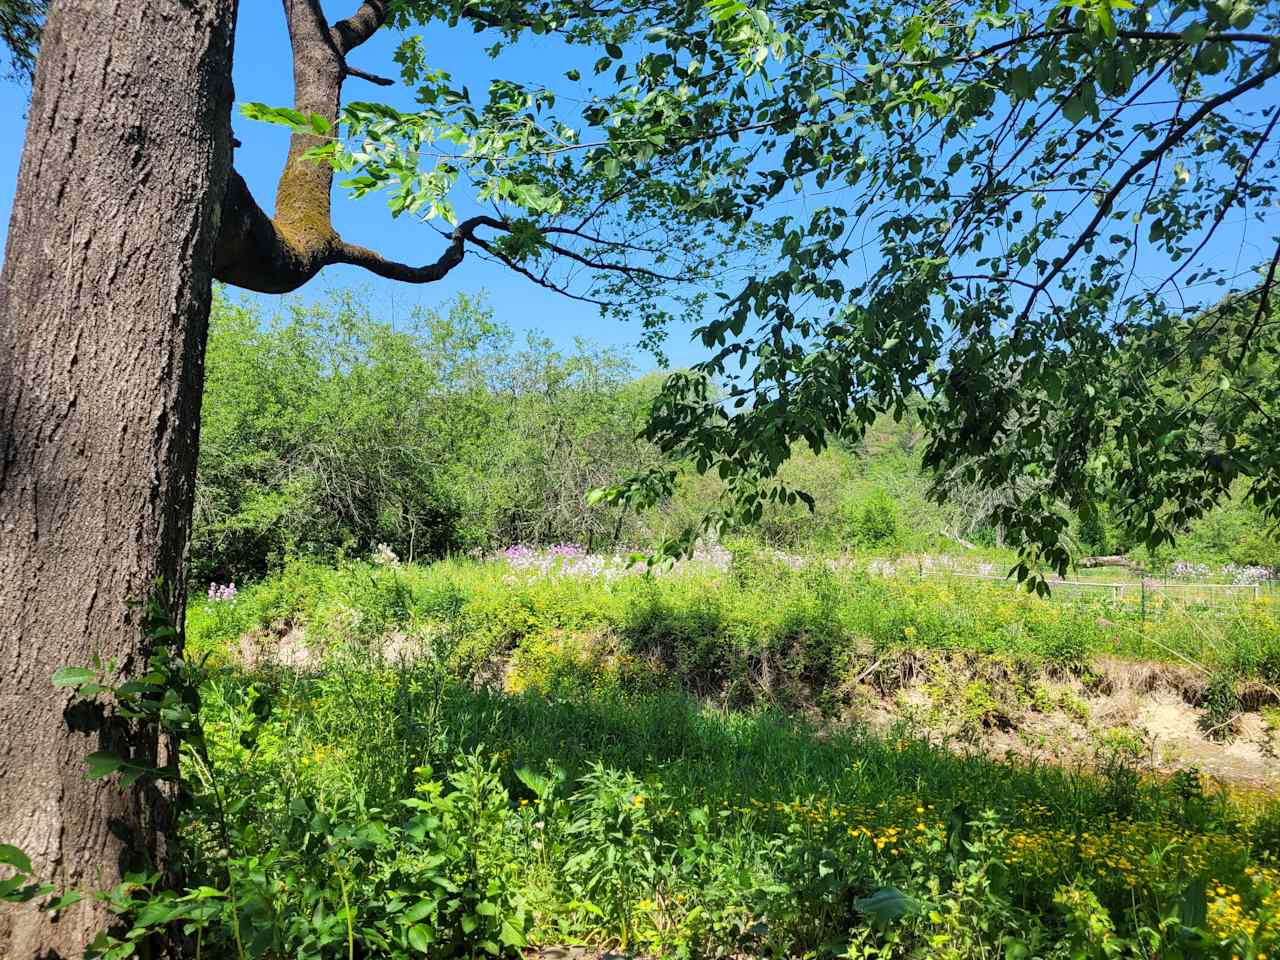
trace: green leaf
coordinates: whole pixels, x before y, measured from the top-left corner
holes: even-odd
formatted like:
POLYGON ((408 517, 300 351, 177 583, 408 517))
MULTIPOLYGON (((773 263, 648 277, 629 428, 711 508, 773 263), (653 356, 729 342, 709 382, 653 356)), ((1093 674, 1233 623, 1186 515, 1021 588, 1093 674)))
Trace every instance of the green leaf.
POLYGON ((90 780, 100 779, 114 773, 125 765, 125 761, 116 754, 106 751, 99 751, 89 755, 86 759, 87 775, 90 780))
POLYGON ((24 852, 15 846, 7 844, 0 844, 0 864, 5 864, 14 867, 21 872, 29 875, 33 873, 33 868, 29 859, 24 852))
POLYGON ((1195 929, 1202 928, 1206 925, 1207 915, 1207 897, 1205 880, 1201 879, 1191 882, 1184 892, 1180 912, 1180 917, 1183 924, 1187 927, 1195 929))
POLYGON ((431 940, 428 928, 420 923, 409 928, 407 932, 407 938, 410 945, 414 949, 422 953, 428 953, 431 946, 431 940))
POLYGON ((919 16, 910 18, 906 29, 903 34, 902 45, 903 49, 908 52, 912 52, 919 46, 923 33, 923 22, 919 16))
POLYGON ((526 940, 523 934, 518 930, 508 921, 504 921, 501 926, 500 935, 500 939, 505 946, 518 948, 526 945, 526 940))
POLYGON ((920 903, 893 887, 880 890, 868 897, 856 899, 853 904, 859 911, 868 915, 876 923, 883 926, 906 915, 919 913, 921 909, 920 903))
POLYGON ((52 678, 52 682, 55 687, 73 687, 81 685, 97 677, 97 672, 84 667, 65 667, 55 672, 52 678))
POLYGON ((423 899, 407 910, 401 918, 403 922, 410 923, 416 923, 426 917, 434 911, 438 901, 423 899))
POLYGON ((1189 44, 1199 44, 1209 32, 1209 25, 1206 23, 1194 23, 1183 30, 1181 34, 1182 40, 1189 44))
POLYGON ((51 913, 56 913, 84 899, 84 894, 78 891, 73 890, 65 893, 49 904, 46 908, 51 913))
POLYGON ((623 53, 620 47, 614 43, 605 43, 605 52, 613 59, 618 60, 622 58, 623 53))
POLYGON ((177 906, 168 897, 150 902, 140 912, 134 922, 136 927, 144 928, 149 927, 161 926, 167 923, 181 911, 181 907, 177 906))
POLYGON ((1009 76, 1009 86, 1012 93, 1019 99, 1025 99, 1033 93, 1034 87, 1030 71, 1024 66, 1014 67, 1009 76))
POLYGON ((1102 3, 1097 7, 1095 15, 1098 22, 1105 36, 1109 39, 1115 39, 1117 35, 1117 29, 1111 11, 1106 3, 1102 3))
POLYGON ((1072 123, 1077 123, 1085 117, 1088 112, 1088 104, 1085 98, 1080 94, 1076 94, 1064 102, 1062 108, 1063 116, 1072 123))

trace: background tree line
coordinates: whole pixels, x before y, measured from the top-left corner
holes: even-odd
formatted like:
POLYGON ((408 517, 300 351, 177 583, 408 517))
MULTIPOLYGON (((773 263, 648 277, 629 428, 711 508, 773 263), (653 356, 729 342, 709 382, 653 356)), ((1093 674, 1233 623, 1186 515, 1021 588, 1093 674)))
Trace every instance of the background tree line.
POLYGON ((637 436, 655 381, 639 377, 625 353, 580 341, 566 352, 536 334, 521 339, 494 319, 481 298, 461 296, 440 310, 416 309, 402 320, 379 319, 353 291, 341 291, 314 305, 292 304, 267 319, 256 308, 219 297, 212 312, 191 556, 195 581, 255 577, 288 555, 366 554, 383 542, 403 558, 425 558, 515 542, 607 545, 636 537, 635 521, 614 505, 587 506, 587 492, 654 454, 637 436))
MULTIPOLYGON (((660 456, 639 434, 664 375, 640 373, 627 352, 580 341, 566 352, 536 333, 520 338, 476 296, 461 295, 438 309, 414 309, 404 318, 380 317, 358 291, 338 290, 314 304, 291 303, 268 318, 255 306, 218 297, 211 319, 191 557, 194 585, 256 578, 290 556, 367 555, 385 542, 402 558, 422 559, 521 544, 573 543, 595 549, 647 548, 698 521, 723 493, 721 481, 684 465, 676 492, 652 509, 636 512, 590 500, 588 494, 660 456)), ((953 550, 964 544, 1000 548, 1000 492, 953 482, 943 506, 929 499, 930 479, 921 468, 923 430, 914 412, 898 422, 883 416, 856 442, 835 444, 819 454, 801 449, 784 469, 785 482, 818 493, 815 505, 770 503, 755 527, 732 530, 786 550, 953 550)), ((1268 565, 1280 563, 1280 549, 1256 506, 1236 496, 1191 525, 1176 552, 1178 557, 1268 565)), ((1126 553, 1141 547, 1105 503, 1071 519, 1080 553, 1126 553)), ((1175 557, 1168 549, 1145 559, 1157 567, 1175 557)))

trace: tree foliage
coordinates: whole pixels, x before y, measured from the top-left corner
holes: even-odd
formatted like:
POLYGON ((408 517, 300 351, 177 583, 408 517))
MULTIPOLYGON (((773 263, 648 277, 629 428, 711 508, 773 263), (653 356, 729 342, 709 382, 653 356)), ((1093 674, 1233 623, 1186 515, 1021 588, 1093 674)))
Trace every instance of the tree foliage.
POLYGON ((8 61, 7 73, 14 79, 29 79, 33 73, 39 38, 40 29, 47 6, 45 0, 0 0, 0 45, 7 51, 8 61))
POLYGON ((293 304, 265 324, 258 310, 219 300, 211 320, 192 550, 193 581, 248 579, 292 555, 332 556, 342 550, 365 557, 383 542, 406 560, 515 542, 606 544, 634 535, 634 521, 613 505, 585 506, 586 492, 655 457, 650 447, 636 439, 654 383, 635 380, 626 356, 582 343, 567 354, 535 335, 520 343, 477 298, 460 297, 443 310, 417 310, 400 322, 378 319, 348 290, 309 307, 293 304))
MULTIPOLYGON (((554 81, 495 80, 480 99, 431 65, 429 48, 410 34, 396 57, 423 106, 414 113, 356 101, 329 118, 259 107, 254 114, 318 133, 309 155, 333 162, 354 194, 386 190, 394 211, 458 224, 448 236, 546 285, 644 319, 655 338, 673 311, 698 312, 709 360, 668 380, 646 432, 659 447, 727 480, 722 507, 702 525, 760 518, 765 503, 807 500, 777 473, 798 444, 818 448, 922 401, 928 464, 947 480, 1005 490, 1000 525, 1029 561, 1065 567, 1068 514, 1110 492, 1125 523, 1154 549, 1244 480, 1260 506, 1280 511, 1280 461, 1263 437, 1276 399, 1269 383, 1248 371, 1274 354, 1273 295, 1280 252, 1274 214, 1280 10, 1242 0, 1172 3, 1078 0, 1026 7, 1000 0, 902 5, 785 0, 754 6, 735 0, 614 5, 558 0, 531 10, 507 3, 401 3, 391 12, 395 26, 468 23, 495 36, 494 51, 533 35, 553 36, 590 65, 554 81), (1212 360, 1223 371, 1212 393, 1171 405, 1153 386, 1212 360), (464 217, 457 204, 488 204, 499 213, 464 217)), ((612 497, 641 505, 668 495, 679 470, 671 464, 610 490, 612 497)))

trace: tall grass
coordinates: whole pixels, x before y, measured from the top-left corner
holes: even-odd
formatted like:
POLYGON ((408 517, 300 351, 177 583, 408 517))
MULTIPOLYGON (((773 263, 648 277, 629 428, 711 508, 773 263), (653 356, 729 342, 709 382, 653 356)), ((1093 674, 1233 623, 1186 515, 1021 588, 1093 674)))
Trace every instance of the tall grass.
POLYGON ((193 604, 188 621, 188 642, 199 651, 223 653, 241 636, 255 631, 269 643, 296 627, 315 651, 352 641, 378 645, 389 633, 456 636, 450 652, 458 668, 475 672, 514 653, 528 669, 548 669, 566 650, 590 648, 615 656, 614 665, 650 668, 696 692, 722 694, 728 702, 750 701, 762 692, 813 691, 837 685, 887 651, 907 649, 978 653, 1081 672, 1099 654, 1191 664, 1207 672, 1280 682, 1280 613, 1267 596, 1228 608, 1200 609, 1153 600, 1146 604, 1093 597, 1038 598, 1000 582, 879 577, 858 569, 815 563, 795 569, 764 556, 738 556, 727 570, 695 566, 659 575, 524 576, 499 563, 448 561, 425 567, 388 567, 353 562, 337 567, 297 563, 228 602, 202 601, 193 604))
POLYGON ((1280 808, 1265 801, 1246 808, 1191 771, 1163 781, 1141 775, 1125 745, 1101 746, 1088 765, 1065 767, 958 754, 893 729, 883 736, 843 725, 812 726, 787 707, 814 700, 898 650, 923 647, 1083 671, 1096 653, 1214 658, 1217 676, 1229 667, 1268 676, 1277 633, 1267 607, 1241 609, 1241 631, 1167 611, 1151 614, 1050 602, 983 584, 891 580, 817 564, 795 569, 764 556, 740 555, 724 569, 696 566, 659 575, 523 576, 504 564, 449 562, 426 567, 296 564, 240 594, 192 603, 187 647, 208 665, 198 671, 200 736, 185 743, 179 837, 189 887, 162 891, 158 877, 138 877, 111 894, 123 927, 100 942, 105 956, 125 958, 159 928, 186 936, 200 956, 308 960, 513 955, 531 944, 578 943, 674 957, 1012 958, 1262 957, 1280 947, 1280 808), (255 646, 289 647, 292 667, 242 662, 255 646))
POLYGON ((308 670, 218 668, 203 683, 203 711, 210 764, 188 772, 195 797, 181 831, 189 876, 207 886, 180 897, 137 901, 152 918, 182 918, 211 954, 264 957, 465 956, 513 952, 528 943, 584 943, 673 956, 1055 957, 1169 955, 1191 936, 1201 957, 1258 956, 1270 947, 1280 896, 1271 863, 1280 846, 1275 815, 1237 808, 1190 775, 1166 783, 1142 778, 1121 756, 1104 756, 1088 771, 957 756, 898 733, 879 738, 854 730, 820 731, 774 708, 724 711, 672 690, 505 694, 460 680, 450 669, 452 640, 440 634, 395 665, 355 643, 334 649, 308 670), (1079 930, 1093 929, 1097 948, 1079 952, 1079 930))

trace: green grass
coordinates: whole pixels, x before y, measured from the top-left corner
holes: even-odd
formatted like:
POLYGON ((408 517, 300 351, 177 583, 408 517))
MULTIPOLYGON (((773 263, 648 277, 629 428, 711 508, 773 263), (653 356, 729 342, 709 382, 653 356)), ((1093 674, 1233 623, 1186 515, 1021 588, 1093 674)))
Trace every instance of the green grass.
POLYGON ((424 567, 389 568, 353 563, 338 568, 299 563, 243 593, 232 603, 195 602, 189 614, 188 641, 194 650, 221 653, 245 632, 280 633, 298 626, 316 650, 354 640, 374 644, 391 631, 413 636, 446 633, 458 639, 451 649, 458 670, 478 672, 495 659, 516 656, 516 689, 558 682, 576 661, 609 656, 613 671, 639 683, 646 670, 660 683, 673 680, 690 690, 735 703, 753 702, 764 689, 783 700, 818 697, 892 650, 975 653, 1081 672, 1099 655, 1195 664, 1206 672, 1280 683, 1280 609, 1269 595, 1229 605, 1200 606, 1132 595, 1067 594, 1043 600, 1001 580, 885 578, 817 562, 797 570, 744 551, 727 571, 699 568, 656 576, 579 577, 518 575, 501 563, 447 562, 424 567))
POLYGON ((1245 920, 1276 919, 1280 820, 1266 809, 1244 811, 1190 775, 1168 783, 1141 778, 1120 752, 1102 754, 1097 769, 1063 769, 961 757, 898 734, 878 738, 852 730, 818 730, 774 709, 720 711, 675 691, 513 695, 476 689, 429 656, 395 667, 348 646, 308 673, 220 669, 204 679, 202 693, 208 759, 185 758, 192 795, 180 830, 192 894, 156 898, 137 888, 121 909, 198 930, 205 956, 302 957, 466 956, 513 952, 522 944, 583 943, 672 956, 989 957, 1164 956, 1193 936, 1202 956, 1227 957, 1271 948, 1271 933, 1245 934, 1226 923, 1232 908, 1245 920))
POLYGON ((294 565, 229 602, 192 604, 188 648, 213 664, 200 679, 206 750, 183 754, 189 793, 180 830, 190 887, 181 897, 139 886, 116 895, 136 937, 160 924, 182 924, 208 957, 331 958, 511 955, 527 944, 582 943, 666 956, 905 957, 1250 957, 1280 949, 1280 809, 1268 801, 1242 806, 1191 772, 1163 781, 1141 775, 1126 742, 1103 742, 1091 764, 1075 767, 1000 762, 934 747, 897 728, 882 737, 839 725, 811 726, 787 708, 822 700, 852 670, 896 650, 923 647, 1082 670, 1096 653, 1212 658, 1218 668, 1270 676, 1277 628, 1267 605, 1245 605, 1231 624, 1179 610, 1138 611, 1039 599, 987 584, 886 580, 819 568, 785 570, 759 557, 739 556, 728 571, 610 578, 522 577, 502 565, 453 562, 422 568, 294 565), (229 652, 243 634, 270 644, 302 632, 314 650, 307 670, 243 669, 229 652))

